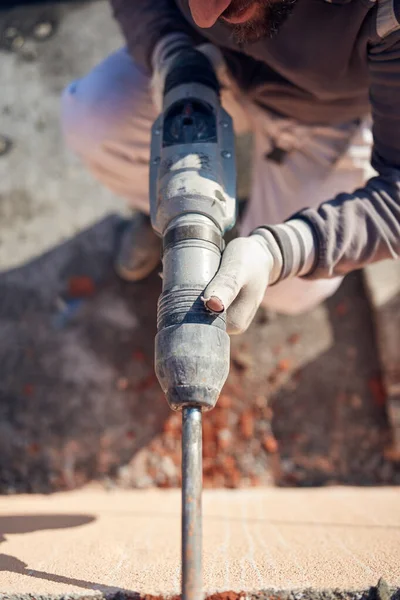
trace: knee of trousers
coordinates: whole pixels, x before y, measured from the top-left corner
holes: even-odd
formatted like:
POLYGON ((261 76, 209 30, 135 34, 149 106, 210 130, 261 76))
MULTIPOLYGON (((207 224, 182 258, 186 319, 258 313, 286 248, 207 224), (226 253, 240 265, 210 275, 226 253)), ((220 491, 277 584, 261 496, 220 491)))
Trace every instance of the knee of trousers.
POLYGON ((148 114, 151 110, 151 101, 148 89, 148 78, 138 71, 131 59, 120 52, 110 57, 86 76, 68 85, 61 97, 61 121, 63 133, 68 146, 84 159, 100 160, 106 145, 126 141, 135 144, 135 131, 146 129, 142 126, 137 128, 138 120, 142 121, 148 119, 150 128, 153 115, 148 114))
POLYGON ((115 139, 119 128, 118 123, 114 116, 106 113, 101 108, 101 102, 97 103, 94 97, 85 97, 79 90, 81 82, 77 81, 72 83, 64 90, 61 101, 61 121, 63 134, 68 147, 81 156, 89 159, 98 155, 105 140, 115 139))
POLYGON ((264 307, 279 313, 296 316, 306 312, 312 309, 335 293, 342 282, 343 277, 336 277, 332 279, 307 280, 296 278, 286 280, 268 289, 266 294, 262 303, 264 307))

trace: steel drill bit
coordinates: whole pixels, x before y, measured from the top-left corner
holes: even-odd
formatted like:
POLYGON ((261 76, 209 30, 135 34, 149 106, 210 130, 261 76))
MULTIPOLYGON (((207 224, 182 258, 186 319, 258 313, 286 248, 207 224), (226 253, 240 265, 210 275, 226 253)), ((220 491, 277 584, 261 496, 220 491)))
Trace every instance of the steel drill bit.
POLYGON ((201 505, 202 487, 202 414, 201 409, 192 407, 183 408, 182 417, 182 600, 203 600, 202 583, 202 509, 201 505))

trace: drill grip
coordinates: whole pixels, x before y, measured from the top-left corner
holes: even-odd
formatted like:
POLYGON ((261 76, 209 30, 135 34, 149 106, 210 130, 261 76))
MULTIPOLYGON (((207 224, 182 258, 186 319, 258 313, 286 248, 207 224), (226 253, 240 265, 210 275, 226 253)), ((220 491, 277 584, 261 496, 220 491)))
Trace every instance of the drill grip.
POLYGON ((202 295, 205 287, 215 274, 219 266, 224 245, 221 233, 210 221, 209 225, 203 223, 209 220, 196 214, 194 217, 187 215, 177 221, 184 221, 184 223, 171 228, 165 234, 163 240, 163 291, 159 299, 158 308, 158 330, 182 323, 195 323, 214 326, 224 330, 226 326, 225 313, 216 315, 207 310, 202 299, 202 295))
POLYGON ((226 313, 216 315, 207 310, 202 299, 202 295, 206 286, 216 273, 219 267, 223 245, 221 233, 208 218, 198 215, 183 215, 169 230, 163 240, 167 242, 163 258, 163 289, 158 306, 158 333, 156 339, 156 373, 170 405, 176 411, 188 406, 196 407, 206 410, 213 408, 228 373, 229 363, 229 337, 226 333, 226 313))
POLYGON ((164 89, 164 96, 168 94, 172 89, 181 85, 197 83, 212 89, 219 96, 220 85, 211 62, 203 53, 195 49, 186 49, 179 52, 170 69, 166 78, 164 89))

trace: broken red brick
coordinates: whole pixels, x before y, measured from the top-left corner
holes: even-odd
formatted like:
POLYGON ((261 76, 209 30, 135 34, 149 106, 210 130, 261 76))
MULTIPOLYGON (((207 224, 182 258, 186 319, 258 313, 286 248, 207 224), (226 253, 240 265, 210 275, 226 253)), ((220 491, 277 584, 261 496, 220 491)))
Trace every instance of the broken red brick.
POLYGON ((242 477, 238 469, 236 468, 235 468, 230 471, 228 476, 226 479, 226 483, 227 487, 236 488, 238 488, 240 485, 242 477))
POLYGON ((86 298, 92 296, 95 292, 95 283, 90 277, 86 276, 73 276, 68 281, 68 295, 72 298, 86 298))
POLYGON ((386 402, 386 393, 382 379, 378 376, 371 378, 369 378, 368 385, 374 400, 375 404, 380 407, 385 406, 386 402))
POLYGON ((214 431, 214 429, 210 418, 205 418, 203 421, 203 441, 205 444, 213 441, 215 436, 214 431))
POLYGON ((221 394, 218 401, 218 406, 222 408, 230 408, 232 404, 232 400, 230 396, 226 394, 221 394))
POLYGON ((266 435, 263 440, 262 444, 267 453, 273 454, 277 452, 278 450, 278 443, 275 437, 271 434, 270 435, 266 435))
MULTIPOLYGON (((226 428, 228 426, 228 422, 229 414, 227 410, 221 409, 217 406, 215 410, 211 413, 210 418, 210 420, 216 430, 223 429, 221 428, 226 428)), ((217 434, 217 431, 214 433, 217 434)))
POLYGON ((281 359, 278 363, 277 368, 279 372, 286 372, 290 370, 292 365, 292 361, 289 359, 283 358, 285 359, 281 359))
POLYGON ((26 383, 23 387, 23 392, 25 396, 32 396, 34 392, 34 386, 30 383, 26 383))
POLYGON ((270 406, 266 406, 262 409, 262 413, 263 417, 269 421, 271 421, 273 417, 273 413, 274 414, 272 409, 270 406))
POLYGON ((386 460, 393 462, 400 463, 400 450, 396 448, 393 445, 386 448, 385 448, 384 452, 384 456, 386 460))
POLYGON ((142 362, 140 363, 146 362, 146 357, 142 350, 138 349, 137 349, 132 353, 132 357, 135 362, 142 362))
POLYGON ((179 415, 172 412, 171 416, 168 417, 164 423, 163 427, 163 431, 168 434, 175 434, 179 433, 180 435, 181 427, 181 419, 179 415))
POLYGON ((230 455, 226 455, 222 457, 221 456, 221 461, 224 468, 229 472, 236 468, 236 461, 234 457, 230 455))
POLYGON ((346 301, 342 301, 336 306, 335 311, 336 315, 340 317, 341 317, 345 316, 348 312, 349 311, 349 307, 346 301))
POLYGON ((181 456, 180 452, 177 452, 177 451, 170 454, 170 457, 175 466, 180 466, 181 464, 181 456))
POLYGON ((39 453, 40 449, 41 448, 39 444, 35 442, 33 442, 28 446, 27 451, 30 456, 35 456, 39 453))
POLYGON ((208 596, 206 600, 240 600, 244 596, 243 592, 239 593, 238 593, 231 591, 226 591, 228 592, 218 593, 213 594, 209 596, 208 596))
POLYGON ((254 431, 254 417, 253 413, 249 410, 242 413, 241 417, 239 422, 242 435, 245 439, 249 439, 253 437, 254 431))
POLYGON ((217 446, 216 442, 212 441, 207 443, 203 445, 203 458, 210 458, 215 460, 215 458, 217 455, 217 446))
POLYGON ((119 391, 125 391, 127 390, 129 386, 129 382, 127 378, 123 377, 122 377, 118 379, 117 382, 116 386, 119 391))
POLYGON ((259 396, 257 396, 255 400, 255 405, 260 409, 264 409, 268 402, 266 397, 261 395, 259 396))

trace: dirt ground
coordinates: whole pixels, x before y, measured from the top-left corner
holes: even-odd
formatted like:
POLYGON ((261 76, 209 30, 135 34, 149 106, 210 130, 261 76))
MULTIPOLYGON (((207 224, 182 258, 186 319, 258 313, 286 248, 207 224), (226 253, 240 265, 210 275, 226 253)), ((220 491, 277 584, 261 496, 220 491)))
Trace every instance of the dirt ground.
MULTIPOLYGON (((160 280, 157 274, 137 286, 121 283, 113 274, 112 261, 121 221, 112 216, 19 269, 0 274, 0 492, 45 492, 78 487, 95 478, 108 487, 178 486, 180 474, 180 418, 168 409, 153 372, 153 347, 160 280)), ((386 451, 390 436, 376 342, 360 273, 347 278, 340 291, 326 304, 300 317, 278 317, 260 312, 247 334, 232 340, 231 374, 215 410, 204 416, 204 483, 206 487, 271 485, 290 486, 329 485, 335 483, 362 485, 400 484, 400 469, 386 451)), ((65 152, 59 128, 59 95, 66 84, 120 45, 121 39, 105 2, 46 4, 0 14, 0 29, 17 22, 27 39, 26 56, 1 44, 5 94, 1 104, 8 129, 1 131, 13 140, 13 151, 2 159, 4 216, 0 233, 3 265, 14 264, 98 218, 117 200, 95 184, 65 152), (33 23, 47 18, 56 24, 55 36, 36 44, 29 38, 33 23), (105 32, 100 44, 97 31, 105 32)))
MULTIPOLYGON (((215 409, 204 415, 203 435, 204 441, 204 487, 240 487, 275 484, 283 486, 306 486, 344 484, 371 485, 399 482, 399 473, 390 461, 385 460, 385 447, 389 439, 385 410, 385 395, 379 373, 368 309, 359 276, 347 279, 341 290, 325 305, 333 334, 332 346, 310 363, 301 364, 302 348, 310 343, 308 327, 318 337, 317 315, 297 318, 268 317, 260 310, 255 323, 246 335, 234 339, 230 376, 215 409), (264 344, 271 344, 267 360, 263 353, 264 344)), ((181 419, 179 414, 171 413, 163 423, 163 430, 133 460, 128 471, 129 483, 140 487, 144 476, 161 487, 180 486, 180 449, 181 419)), ((142 383, 146 389, 152 382, 151 375, 142 383)), ((139 349, 135 351, 138 358, 146 360, 139 349)), ((124 483, 125 469, 117 480, 124 483)), ((123 382, 129 394, 129 379, 123 382)))
MULTIPOLYGON (((171 487, 180 485, 180 418, 168 408, 153 371, 153 350, 156 303, 161 284, 157 274, 137 285, 121 283, 113 273, 112 260, 121 220, 112 216, 24 267, 0 275, 0 360, 2 375, 0 382, 0 491, 4 493, 21 492, 45 492, 78 487, 90 480, 100 480, 108 487, 171 487)), ((359 273, 348 277, 336 295, 324 305, 300 317, 268 315, 261 311, 247 333, 232 339, 231 373, 215 410, 204 416, 204 487, 233 487, 267 485, 306 486, 341 484, 368 485, 400 484, 400 467, 385 454, 390 435, 370 312, 359 273)))

